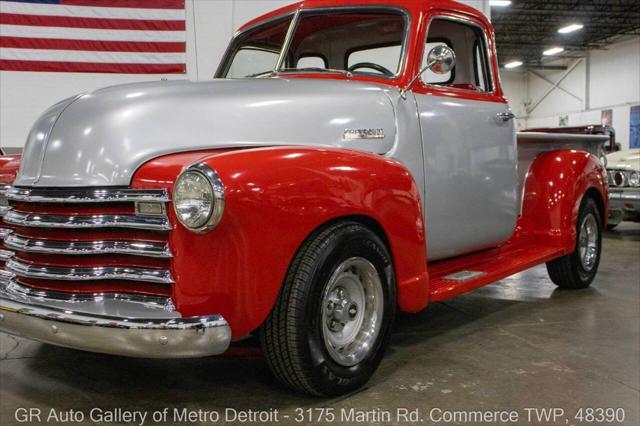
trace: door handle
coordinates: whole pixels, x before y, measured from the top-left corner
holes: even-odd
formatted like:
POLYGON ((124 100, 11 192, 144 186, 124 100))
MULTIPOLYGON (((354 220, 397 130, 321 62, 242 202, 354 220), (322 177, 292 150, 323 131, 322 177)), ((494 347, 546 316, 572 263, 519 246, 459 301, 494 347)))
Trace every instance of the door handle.
POLYGON ((496 114, 497 119, 498 119, 504 122, 514 119, 516 117, 513 113, 509 111, 510 112, 503 112, 496 114))

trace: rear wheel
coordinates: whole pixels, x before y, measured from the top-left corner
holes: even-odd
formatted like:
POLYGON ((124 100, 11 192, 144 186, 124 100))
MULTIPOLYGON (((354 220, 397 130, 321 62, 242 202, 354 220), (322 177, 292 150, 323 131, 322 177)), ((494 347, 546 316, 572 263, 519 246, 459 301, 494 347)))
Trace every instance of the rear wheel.
POLYGON ((296 390, 319 396, 332 396, 344 394, 355 390, 367 382, 379 364, 389 340, 396 302, 394 275, 389 252, 384 244, 376 234, 360 224, 349 222, 330 226, 304 244, 293 261, 276 304, 260 333, 260 340, 270 369, 283 383, 296 390))
POLYGON ((592 198, 586 198, 582 203, 578 213, 576 247, 573 253, 554 260, 547 263, 547 270, 552 281, 561 288, 579 289, 588 287, 594 279, 598 269, 601 255, 602 231, 602 219, 596 204, 592 198))

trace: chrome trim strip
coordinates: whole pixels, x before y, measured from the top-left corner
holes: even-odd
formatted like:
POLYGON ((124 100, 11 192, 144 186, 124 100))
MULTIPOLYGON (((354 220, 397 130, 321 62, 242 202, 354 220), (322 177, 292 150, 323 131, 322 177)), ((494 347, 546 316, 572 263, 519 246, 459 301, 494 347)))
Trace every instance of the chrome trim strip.
POLYGON ((0 228, 0 240, 2 240, 4 239, 13 232, 13 230, 8 228, 0 228))
POLYGON ((172 254, 167 243, 157 242, 131 241, 62 241, 31 239, 22 237, 14 234, 6 237, 4 243, 6 247, 18 251, 22 251, 34 253, 44 253, 74 255, 105 254, 115 254, 134 255, 158 258, 171 258, 172 254))
POLYGON ((609 199, 612 200, 625 201, 640 202, 640 188, 628 187, 623 188, 621 187, 613 187, 615 188, 610 188, 609 193, 609 199))
POLYGON ((152 230, 167 231, 172 229, 171 225, 167 217, 154 216, 114 215, 80 215, 76 216, 36 214, 26 213, 12 210, 4 216, 4 221, 10 224, 27 227, 84 229, 82 228, 120 228, 152 230))
POLYGON ((116 189, 84 188, 72 189, 74 188, 35 188, 9 187, 6 192, 6 196, 9 200, 21 202, 62 203, 86 203, 109 202, 169 202, 170 198, 167 190, 156 190, 128 189, 124 188, 116 189))
POLYGON ((94 352, 136 357, 159 358, 188 358, 215 355, 227 351, 231 338, 231 328, 221 315, 208 315, 196 317, 182 317, 177 311, 167 311, 163 308, 125 300, 91 301, 84 303, 74 303, 38 298, 16 291, 15 286, 0 284, 0 331, 51 344, 94 352))
POLYGON ((5 269, 21 277, 41 279, 62 280, 67 281, 71 280, 75 281, 90 280, 112 280, 116 279, 138 281, 163 284, 173 284, 174 282, 169 270, 121 266, 79 267, 71 268, 52 266, 31 265, 11 258, 5 265, 5 269))
POLYGON ((0 269, 0 284, 9 282, 15 278, 15 274, 14 274, 3 269, 0 269))
POLYGON ((0 250, 0 261, 4 261, 5 262, 12 258, 14 255, 15 257, 15 252, 7 250, 1 249, 0 250))
POLYGON ((111 300, 131 302, 144 304, 148 307, 160 307, 165 310, 170 311, 175 310, 173 306, 171 298, 167 296, 162 296, 128 293, 107 293, 103 292, 85 293, 71 293, 37 289, 21 285, 14 281, 16 275, 0 269, 0 275, 5 272, 6 290, 22 297, 29 297, 33 300, 40 302, 53 301, 62 301, 72 303, 95 302, 103 302, 107 300, 111 300))

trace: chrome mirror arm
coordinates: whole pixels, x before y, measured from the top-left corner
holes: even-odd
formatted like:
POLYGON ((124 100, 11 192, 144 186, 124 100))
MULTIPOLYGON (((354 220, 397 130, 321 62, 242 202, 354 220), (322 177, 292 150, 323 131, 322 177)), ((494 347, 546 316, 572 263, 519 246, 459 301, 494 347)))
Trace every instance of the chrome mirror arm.
POLYGON ((438 62, 434 60, 431 60, 427 65, 420 70, 404 88, 400 89, 400 95, 402 99, 406 99, 406 94, 413 86, 418 79, 423 73, 429 69, 430 69, 438 62))
POLYGON ((426 66, 421 69, 405 87, 400 90, 400 95, 402 99, 406 99, 406 93, 410 90, 421 75, 426 71, 433 68, 437 65, 441 65, 433 71, 438 74, 445 74, 451 71, 455 67, 456 61, 456 57, 454 51, 447 46, 436 46, 428 53, 427 58, 428 62, 426 66))

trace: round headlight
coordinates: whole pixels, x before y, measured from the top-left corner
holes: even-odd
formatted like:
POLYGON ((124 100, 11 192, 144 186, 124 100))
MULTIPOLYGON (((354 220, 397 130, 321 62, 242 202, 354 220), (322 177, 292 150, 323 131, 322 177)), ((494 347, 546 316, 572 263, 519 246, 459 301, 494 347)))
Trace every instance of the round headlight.
POLYGON ((205 232, 216 226, 221 219, 224 208, 224 187, 216 172, 205 164, 198 164, 188 168, 178 178, 174 187, 173 196, 174 210, 178 219, 186 228, 199 233, 205 232))
POLYGON ((629 174, 628 182, 630 186, 636 187, 640 186, 640 173, 636 171, 634 171, 629 174))
POLYGON ((615 186, 620 187, 625 186, 627 179, 624 173, 620 171, 616 171, 613 175, 613 182, 615 186))

